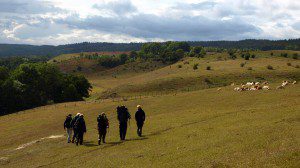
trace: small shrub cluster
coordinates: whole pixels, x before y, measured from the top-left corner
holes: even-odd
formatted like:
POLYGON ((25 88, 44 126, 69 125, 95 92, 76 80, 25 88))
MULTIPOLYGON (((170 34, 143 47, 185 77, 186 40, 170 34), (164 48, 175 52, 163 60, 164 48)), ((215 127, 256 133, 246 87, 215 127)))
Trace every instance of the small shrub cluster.
POLYGON ((294 53, 292 57, 294 59, 298 59, 298 53, 294 53))
POLYGON ((267 69, 271 70, 275 69, 270 65, 269 66, 268 64, 267 69))
POLYGON ((206 69, 207 70, 211 70, 211 66, 207 66, 206 69))
POLYGON ((281 56, 287 58, 288 57, 288 53, 281 53, 281 56))
POLYGON ((193 69, 195 70, 198 69, 198 65, 200 64, 197 63, 193 65, 193 69))
POLYGON ((291 63, 287 63, 287 66, 292 66, 292 64, 291 63))
POLYGON ((240 67, 244 67, 246 64, 247 63, 242 63, 241 62, 240 67))
POLYGON ((247 70, 253 70, 253 68, 252 67, 248 67, 247 70))
POLYGON ((182 65, 179 65, 176 67, 181 68, 182 68, 182 65))

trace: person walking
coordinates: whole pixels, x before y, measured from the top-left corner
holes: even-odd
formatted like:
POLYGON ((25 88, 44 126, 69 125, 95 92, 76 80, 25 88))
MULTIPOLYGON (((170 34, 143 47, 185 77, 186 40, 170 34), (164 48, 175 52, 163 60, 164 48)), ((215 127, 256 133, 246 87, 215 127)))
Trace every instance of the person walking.
POLYGON ((76 145, 80 144, 81 146, 83 143, 83 137, 85 132, 86 134, 86 126, 84 118, 84 115, 82 114, 80 114, 79 118, 76 120, 75 125, 76 126, 74 126, 77 132, 76 139, 76 145))
POLYGON ((77 113, 75 117, 74 117, 71 122, 71 126, 73 130, 72 144, 73 142, 74 144, 75 139, 77 136, 77 131, 75 127, 75 124, 80 115, 80 113, 77 113))
POLYGON ((137 105, 137 112, 135 114, 135 118, 137 126, 137 132, 138 136, 140 136, 141 138, 142 134, 142 129, 144 124, 145 118, 145 113, 142 108, 141 105, 137 105))
POLYGON ((101 139, 103 143, 107 143, 105 141, 106 134, 107 132, 107 128, 109 128, 109 121, 105 113, 104 112, 100 114, 97 119, 98 125, 98 134, 99 132, 98 145, 102 144, 101 143, 101 139))
POLYGON ((127 126, 128 120, 132 119, 131 118, 130 113, 129 113, 127 108, 123 105, 124 106, 118 106, 117 109, 117 113, 119 124, 119 132, 121 141, 125 140, 126 135, 127 131, 127 126))
POLYGON ((71 124, 72 118, 72 114, 70 114, 67 116, 66 117, 64 124, 64 130, 66 130, 67 136, 67 143, 70 143, 71 142, 72 132, 72 128, 71 124))

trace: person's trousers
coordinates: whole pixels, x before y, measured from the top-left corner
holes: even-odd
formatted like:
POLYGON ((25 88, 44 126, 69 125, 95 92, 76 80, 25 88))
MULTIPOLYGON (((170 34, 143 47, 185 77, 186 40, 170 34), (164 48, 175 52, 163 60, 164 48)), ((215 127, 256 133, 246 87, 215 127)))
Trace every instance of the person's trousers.
POLYGON ((71 141, 72 133, 72 129, 71 128, 67 128, 66 130, 67 136, 67 142, 70 143, 71 141))
POLYGON ((125 140, 127 129, 127 123, 120 123, 119 126, 120 139, 123 140, 125 140))
POLYGON ((75 139, 77 136, 77 130, 75 129, 73 129, 74 134, 73 132, 72 144, 73 142, 74 144, 75 139))
POLYGON ((84 133, 80 131, 78 132, 77 133, 77 139, 76 143, 78 146, 78 142, 81 146, 83 143, 83 137, 84 133))
POLYGON ((105 139, 107 131, 106 129, 99 129, 99 136, 98 141, 101 142, 101 139, 103 143, 105 143, 105 139))
POLYGON ((142 134, 143 122, 137 122, 137 133, 140 137, 142 134))

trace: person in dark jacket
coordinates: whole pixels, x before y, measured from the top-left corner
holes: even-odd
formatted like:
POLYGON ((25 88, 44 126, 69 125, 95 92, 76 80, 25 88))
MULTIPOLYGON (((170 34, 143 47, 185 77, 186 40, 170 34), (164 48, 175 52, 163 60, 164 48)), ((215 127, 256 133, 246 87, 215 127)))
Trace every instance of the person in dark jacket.
POLYGON ((70 114, 67 116, 66 117, 64 124, 64 130, 66 130, 67 136, 67 142, 70 143, 72 134, 72 125, 71 127, 72 115, 70 114))
POLYGON ((119 128, 120 138, 121 140, 125 140, 126 135, 127 131, 127 125, 128 119, 129 121, 131 117, 129 111, 128 113, 128 109, 123 105, 124 106, 118 106, 117 109, 117 113, 119 124, 119 128))
POLYGON ((103 144, 104 142, 105 144, 105 139, 107 131, 107 128, 109 128, 109 122, 107 117, 105 113, 101 113, 101 115, 99 115, 97 119, 98 125, 98 130, 99 136, 98 141, 98 145, 100 145, 102 139, 103 144))
POLYGON ((135 114, 135 118, 137 126, 137 132, 138 136, 140 136, 141 138, 142 134, 142 128, 144 124, 145 118, 145 113, 140 105, 137 106, 138 109, 136 113, 135 114))
POLYGON ((77 135, 77 130, 75 128, 75 124, 80 115, 80 113, 77 113, 75 117, 73 118, 71 122, 71 126, 73 130, 73 135, 72 142, 73 144, 77 135))
POLYGON ((86 126, 83 114, 80 114, 79 118, 76 120, 74 128, 75 128, 77 132, 76 141, 76 145, 78 145, 78 142, 81 146, 83 143, 83 136, 86 131, 86 126))

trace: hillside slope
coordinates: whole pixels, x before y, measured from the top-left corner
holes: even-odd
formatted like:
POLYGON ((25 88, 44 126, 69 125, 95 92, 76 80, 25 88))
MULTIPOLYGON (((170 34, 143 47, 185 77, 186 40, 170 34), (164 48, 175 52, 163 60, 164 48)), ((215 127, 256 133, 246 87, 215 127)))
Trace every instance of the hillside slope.
POLYGON ((299 163, 299 135, 300 85, 294 85, 282 90, 275 90, 256 92, 233 92, 231 87, 226 87, 219 91, 215 89, 208 89, 174 95, 151 97, 121 102, 81 102, 48 106, 2 117, 0 117, 0 154, 1 158, 0 163, 2 167, 117 167, 236 167, 297 167, 299 163), (118 126, 116 118, 115 107, 121 104, 126 105, 133 116, 136 104, 142 104, 147 115, 144 131, 144 137, 140 138, 136 136, 136 126, 132 120, 128 132, 127 141, 120 142, 118 136, 118 126), (40 138, 55 135, 60 135, 64 133, 62 125, 65 115, 69 113, 74 114, 78 112, 84 113, 87 124, 87 132, 84 145, 77 147, 73 144, 67 144, 65 138, 40 138), (106 112, 111 123, 107 138, 107 144, 97 146, 96 116, 102 112, 106 112), (28 143, 26 147, 17 149, 20 145, 28 143))

